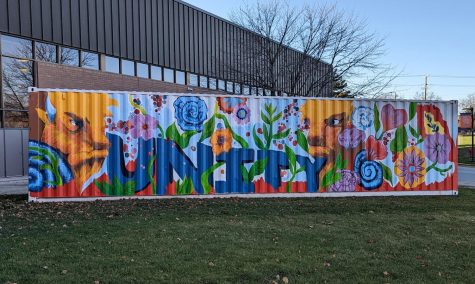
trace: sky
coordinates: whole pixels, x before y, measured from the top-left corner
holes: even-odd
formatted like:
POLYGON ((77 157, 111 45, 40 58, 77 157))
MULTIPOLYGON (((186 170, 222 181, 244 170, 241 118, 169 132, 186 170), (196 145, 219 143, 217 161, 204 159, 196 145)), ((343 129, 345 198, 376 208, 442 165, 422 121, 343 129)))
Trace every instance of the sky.
MULTIPOLYGON (((379 60, 384 64, 391 64, 396 72, 404 76, 396 78, 391 87, 387 91, 395 91, 399 97, 410 99, 423 90, 424 82, 424 75, 428 75, 428 84, 429 92, 446 100, 460 100, 470 94, 475 94, 475 0, 328 0, 320 3, 334 4, 342 11, 349 15, 353 15, 366 22, 368 30, 384 38, 386 54, 379 60)), ((230 13, 244 3, 240 0, 186 0, 184 1, 228 20, 230 13)), ((307 3, 315 3, 314 1, 290 0, 293 5, 303 5, 307 3)))

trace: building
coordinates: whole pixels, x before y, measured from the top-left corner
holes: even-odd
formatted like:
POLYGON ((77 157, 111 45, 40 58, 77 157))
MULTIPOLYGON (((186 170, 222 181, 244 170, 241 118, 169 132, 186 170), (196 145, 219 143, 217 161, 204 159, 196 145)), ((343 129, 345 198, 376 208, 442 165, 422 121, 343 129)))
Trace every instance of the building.
MULTIPOLYGON (((249 31, 182 1, 174 0, 0 0, 0 65, 1 69, 0 120, 0 177, 27 174, 28 112, 27 87, 111 90, 161 91, 165 92, 232 93, 247 95, 304 95, 289 87, 293 70, 271 82, 263 81, 258 84, 249 79, 261 66, 260 62, 246 55, 249 50, 256 50, 258 43, 266 42, 270 47, 274 44, 249 31)), ((308 96, 331 96, 331 66, 323 62, 309 59, 301 80, 297 82, 308 96), (327 83, 313 89, 305 85, 307 76, 317 76, 327 83)), ((283 68, 302 59, 304 55, 289 47, 274 68, 283 68)))

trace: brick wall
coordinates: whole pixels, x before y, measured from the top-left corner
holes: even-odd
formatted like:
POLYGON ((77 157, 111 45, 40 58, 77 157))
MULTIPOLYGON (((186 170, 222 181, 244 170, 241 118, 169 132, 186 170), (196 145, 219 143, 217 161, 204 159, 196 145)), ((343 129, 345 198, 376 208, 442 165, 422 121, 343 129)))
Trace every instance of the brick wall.
POLYGON ((79 89, 89 90, 132 91, 157 92, 190 93, 223 94, 223 92, 204 88, 192 87, 154 80, 135 77, 131 76, 116 74, 100 71, 62 65, 43 62, 37 62, 36 82, 39 88, 79 89))

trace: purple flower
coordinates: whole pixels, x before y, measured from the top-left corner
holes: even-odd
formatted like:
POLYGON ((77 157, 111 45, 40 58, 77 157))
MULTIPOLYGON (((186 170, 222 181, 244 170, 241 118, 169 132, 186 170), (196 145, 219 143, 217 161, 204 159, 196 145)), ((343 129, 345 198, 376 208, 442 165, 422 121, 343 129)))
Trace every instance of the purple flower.
POLYGON ((242 104, 235 106, 233 110, 233 116, 236 122, 240 125, 249 123, 250 119, 250 109, 245 104, 242 104))
POLYGON ((355 172, 354 172, 350 170, 341 170, 337 171, 341 174, 341 179, 334 184, 330 186, 329 190, 333 192, 354 192, 355 190, 356 185, 357 183, 358 185, 359 179, 355 172))
POLYGON ((444 164, 449 161, 449 155, 451 150, 451 146, 450 139, 445 135, 437 133, 426 136, 424 143, 424 152, 429 160, 437 163, 444 164))
POLYGON ((395 164, 395 172, 399 180, 403 187, 408 188, 412 188, 417 186, 424 182, 425 178, 426 167, 424 154, 421 150, 414 146, 410 146, 398 155, 398 158, 395 164))
POLYGON ((128 119, 131 123, 131 128, 130 133, 133 138, 137 138, 141 137, 145 140, 148 140, 152 138, 155 129, 157 128, 158 122, 156 119, 149 115, 135 114, 134 114, 128 119))
POLYGON ((358 129, 354 128, 349 128, 344 130, 339 134, 338 139, 340 145, 347 149, 351 148, 355 148, 361 143, 365 140, 365 133, 362 131, 358 129))

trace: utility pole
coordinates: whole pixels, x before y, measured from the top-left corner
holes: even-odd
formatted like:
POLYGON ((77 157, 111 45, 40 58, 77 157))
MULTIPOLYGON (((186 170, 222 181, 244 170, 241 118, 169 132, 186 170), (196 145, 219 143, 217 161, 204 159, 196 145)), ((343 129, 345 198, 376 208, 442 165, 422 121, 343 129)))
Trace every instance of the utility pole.
POLYGON ((424 92, 424 100, 427 100, 428 82, 428 77, 429 76, 425 75, 425 79, 424 92))

